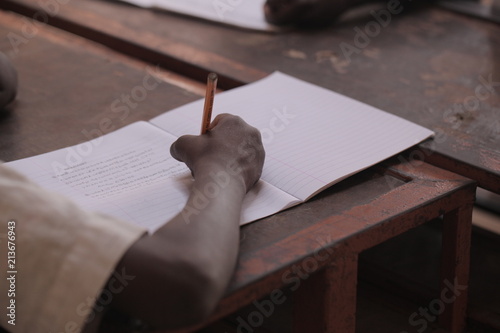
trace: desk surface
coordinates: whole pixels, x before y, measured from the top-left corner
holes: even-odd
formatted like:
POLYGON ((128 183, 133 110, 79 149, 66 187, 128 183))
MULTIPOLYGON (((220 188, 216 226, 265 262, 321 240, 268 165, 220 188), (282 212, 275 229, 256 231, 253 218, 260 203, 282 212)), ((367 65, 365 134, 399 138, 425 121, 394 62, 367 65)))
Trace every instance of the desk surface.
MULTIPOLYGON (((148 120, 165 111, 202 97, 204 89, 202 85, 144 63, 134 60, 94 43, 50 27, 39 28, 34 36, 14 48, 7 38, 0 39, 0 49, 8 54, 19 74, 19 90, 17 100, 0 114, 0 160, 9 161, 39 154, 77 144, 139 120, 148 120), (131 96, 134 88, 143 86, 146 77, 148 87, 160 81, 155 88, 147 91, 147 99, 127 102, 126 96, 131 96), (112 106, 116 101, 120 101, 114 105, 128 108, 128 112, 113 112, 112 106)), ((5 36, 10 33, 22 37, 27 25, 18 15, 0 12, 0 35, 5 36)))
MULTIPOLYGON (((372 36, 366 46, 359 39, 356 45, 356 29, 365 29, 368 22, 375 22, 371 16, 347 20, 341 24, 317 31, 297 31, 277 35, 239 30, 163 12, 158 13, 115 2, 96 0, 81 0, 57 6, 56 15, 47 15, 51 23, 136 57, 155 63, 202 82, 209 71, 217 71, 221 76, 220 83, 225 89, 250 82, 278 70, 325 87, 408 119, 434 130, 440 134, 435 141, 422 144, 427 161, 478 181, 481 187, 500 193, 500 86, 500 68, 498 60, 500 56, 500 26, 436 8, 427 8, 391 18, 391 23, 372 36), (340 46, 361 46, 347 59, 340 46), (493 82, 489 87, 485 82, 493 82)), ((4 0, 0 6, 20 12, 30 17, 47 12, 31 0, 4 0)))

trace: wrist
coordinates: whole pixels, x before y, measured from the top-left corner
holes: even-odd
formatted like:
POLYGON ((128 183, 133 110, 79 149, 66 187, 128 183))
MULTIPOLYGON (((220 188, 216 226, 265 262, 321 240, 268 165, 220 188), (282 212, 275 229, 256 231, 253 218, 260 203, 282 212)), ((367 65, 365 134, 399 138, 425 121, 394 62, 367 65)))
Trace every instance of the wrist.
POLYGON ((230 190, 232 194, 237 194, 243 196, 245 195, 247 190, 244 176, 242 170, 235 165, 228 163, 223 164, 215 163, 206 163, 197 167, 194 172, 195 182, 196 186, 201 190, 208 192, 219 192, 222 190, 230 190))

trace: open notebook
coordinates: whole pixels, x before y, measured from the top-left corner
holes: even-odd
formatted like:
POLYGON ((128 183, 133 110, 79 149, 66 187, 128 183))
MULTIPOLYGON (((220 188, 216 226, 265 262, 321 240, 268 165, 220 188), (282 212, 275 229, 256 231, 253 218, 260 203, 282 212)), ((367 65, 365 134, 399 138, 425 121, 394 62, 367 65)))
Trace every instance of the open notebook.
POLYGON ((247 29, 262 31, 277 31, 281 29, 266 22, 263 9, 266 0, 121 0, 144 8, 161 9, 203 19, 247 29))
MULTIPOLYGON (((420 126, 355 100, 280 73, 274 73, 260 81, 216 95, 213 114, 224 113, 237 114, 261 131, 266 152, 266 159, 261 181, 246 195, 241 220, 242 224, 267 216, 307 200, 320 191, 345 178, 404 150, 431 136, 433 132, 420 126)), ((199 134, 203 104, 200 100, 165 113, 147 122, 137 122, 101 137, 75 146, 28 158, 7 163, 11 167, 23 173, 44 187, 70 197, 87 209, 100 211, 143 226, 153 231, 180 212, 188 197, 191 175, 185 165, 174 160, 169 154, 170 144, 183 134, 199 134)))

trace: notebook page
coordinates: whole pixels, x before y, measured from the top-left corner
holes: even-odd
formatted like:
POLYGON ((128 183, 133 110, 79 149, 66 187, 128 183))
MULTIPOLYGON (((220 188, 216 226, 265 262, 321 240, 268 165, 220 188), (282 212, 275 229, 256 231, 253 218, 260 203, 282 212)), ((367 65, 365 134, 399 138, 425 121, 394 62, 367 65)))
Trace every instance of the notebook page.
MULTIPOLYGON (((79 145, 24 159, 6 163, 10 167, 23 174, 46 189, 63 195, 72 199, 85 209, 101 212, 144 227, 153 232, 179 213, 187 202, 193 177, 185 164, 177 161, 170 156, 169 147, 177 138, 146 122, 138 122, 101 137, 79 145)), ((298 200, 261 181, 247 196, 244 201, 241 223, 246 223, 272 214, 292 204, 298 200)))
POLYGON ((301 203, 301 201, 285 192, 282 191, 266 182, 261 179, 246 195, 243 203, 240 224, 241 225, 266 217, 301 203))
POLYGON ((230 1, 224 0, 128 0, 121 0, 141 7, 150 8, 156 8, 174 12, 195 17, 248 29, 264 31, 274 31, 279 29, 275 26, 271 25, 266 22, 263 8, 266 0, 232 0, 230 1))
MULTIPOLYGON (((214 115, 225 112, 239 115, 249 123, 261 130, 266 153, 266 159, 262 179, 299 199, 304 201, 330 185, 402 151, 431 136, 433 132, 425 128, 355 100, 280 73, 275 73, 259 81, 216 95, 214 105, 214 115)), ((199 133, 203 104, 200 100, 154 118, 150 122, 176 135, 199 133)))
POLYGON ((82 144, 24 159, 6 163, 10 167, 23 174, 46 189, 59 193, 72 199, 85 209, 101 212, 149 228, 164 222, 176 214, 187 198, 186 185, 189 173, 186 166, 170 157, 169 148, 175 137, 145 122, 137 122, 101 137, 82 144))

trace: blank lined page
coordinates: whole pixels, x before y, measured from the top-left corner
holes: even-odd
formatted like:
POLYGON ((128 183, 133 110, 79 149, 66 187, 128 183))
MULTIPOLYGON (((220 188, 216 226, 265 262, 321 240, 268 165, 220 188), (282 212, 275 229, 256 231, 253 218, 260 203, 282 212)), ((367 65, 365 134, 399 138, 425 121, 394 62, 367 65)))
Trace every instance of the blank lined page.
MULTIPOLYGON (((413 123, 363 103, 320 87, 302 81, 281 73, 274 73, 266 78, 254 83, 216 95, 214 105, 214 115, 221 113, 231 113, 239 115, 250 124, 260 129, 266 151, 266 159, 262 179, 278 188, 303 201, 327 187, 359 171, 369 167, 416 144, 433 135, 432 131, 413 123)), ((155 118, 150 122, 177 136, 185 134, 199 134, 203 104, 201 99, 155 118)))

